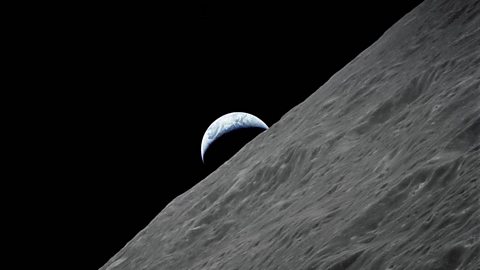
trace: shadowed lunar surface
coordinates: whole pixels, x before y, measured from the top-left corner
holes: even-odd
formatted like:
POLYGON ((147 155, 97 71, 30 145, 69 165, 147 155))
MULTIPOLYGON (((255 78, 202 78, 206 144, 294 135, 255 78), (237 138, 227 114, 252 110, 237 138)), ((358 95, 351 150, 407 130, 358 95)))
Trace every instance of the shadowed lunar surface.
POLYGON ((382 270, 407 269, 478 270, 480 263, 480 32, 480 1, 429 0, 420 5, 391 27, 380 39, 349 63, 306 100, 291 110, 278 122, 252 140, 227 162, 187 192, 176 198, 143 230, 101 268, 108 270, 133 269, 152 269, 173 270, 242 269, 312 270, 377 269, 382 270))

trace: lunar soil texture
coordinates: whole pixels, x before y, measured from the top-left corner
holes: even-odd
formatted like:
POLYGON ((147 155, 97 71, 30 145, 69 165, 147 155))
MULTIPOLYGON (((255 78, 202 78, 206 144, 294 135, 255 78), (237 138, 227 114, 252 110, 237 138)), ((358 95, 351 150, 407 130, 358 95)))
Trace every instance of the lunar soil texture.
POLYGON ((480 0, 427 0, 396 23, 377 41, 334 75, 310 97, 283 116, 281 120, 247 144, 232 158, 187 192, 176 198, 100 269, 106 270, 141 269, 176 270, 188 269, 203 270, 317 270, 374 269, 382 270, 407 269, 480 270, 480 0))

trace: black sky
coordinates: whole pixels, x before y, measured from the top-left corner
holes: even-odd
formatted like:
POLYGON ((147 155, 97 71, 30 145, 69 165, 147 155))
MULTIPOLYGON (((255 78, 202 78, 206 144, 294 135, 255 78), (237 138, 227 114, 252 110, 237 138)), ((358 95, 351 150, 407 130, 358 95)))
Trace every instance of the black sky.
MULTIPOLYGON (((392 25, 422 1, 354 1, 331 4, 248 4, 242 1, 215 1, 172 7, 130 5, 83 6, 77 11, 66 12, 50 23, 53 27, 36 42, 47 42, 49 49, 46 55, 39 52, 54 68, 38 79, 52 90, 37 94, 50 101, 41 109, 47 113, 37 117, 42 123, 36 131, 44 141, 38 139, 39 150, 36 157, 43 161, 38 175, 49 178, 43 184, 57 192, 49 192, 48 207, 55 209, 60 234, 69 234, 69 245, 89 246, 88 253, 81 255, 83 262, 93 269, 100 267, 153 219, 170 201, 206 177, 211 171, 202 164, 200 157, 200 143, 204 132, 210 123, 223 114, 235 111, 243 111, 256 115, 270 126, 279 120, 283 114, 304 100, 357 55, 373 43, 392 25)), ((79 254, 71 253, 71 260, 78 260, 79 254)))

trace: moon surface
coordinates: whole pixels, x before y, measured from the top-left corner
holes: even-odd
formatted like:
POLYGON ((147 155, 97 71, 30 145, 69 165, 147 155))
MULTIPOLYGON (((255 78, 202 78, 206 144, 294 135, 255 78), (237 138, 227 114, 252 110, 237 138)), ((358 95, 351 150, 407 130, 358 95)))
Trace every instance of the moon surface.
MULTIPOLYGON (((193 270, 344 270, 361 269, 384 270, 414 269, 435 270, 479 270, 480 258, 480 52, 480 0, 426 0, 383 34, 381 38, 334 75, 314 93, 284 116, 271 128, 249 144, 226 166, 222 166, 172 202, 111 259, 100 270, 193 270)), ((225 116, 208 129, 206 141, 214 139, 236 121, 225 116)))
POLYGON ((260 119, 254 115, 243 112, 233 112, 224 115, 215 120, 207 129, 202 139, 201 146, 201 152, 202 162, 204 159, 204 155, 209 146, 217 139, 223 135, 234 130, 244 128, 261 128, 268 129, 268 126, 260 119))

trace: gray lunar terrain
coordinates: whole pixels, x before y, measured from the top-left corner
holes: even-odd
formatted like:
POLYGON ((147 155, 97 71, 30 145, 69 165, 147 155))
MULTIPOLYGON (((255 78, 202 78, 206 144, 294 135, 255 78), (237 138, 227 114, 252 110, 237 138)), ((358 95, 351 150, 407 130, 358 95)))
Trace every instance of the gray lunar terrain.
POLYGON ((310 270, 379 269, 383 270, 406 269, 480 269, 480 0, 427 0, 396 23, 376 42, 333 76, 310 97, 287 113, 281 120, 246 145, 233 157, 210 175, 188 191, 175 199, 147 226, 101 268, 108 270, 132 269, 195 270, 299 269, 310 270))

